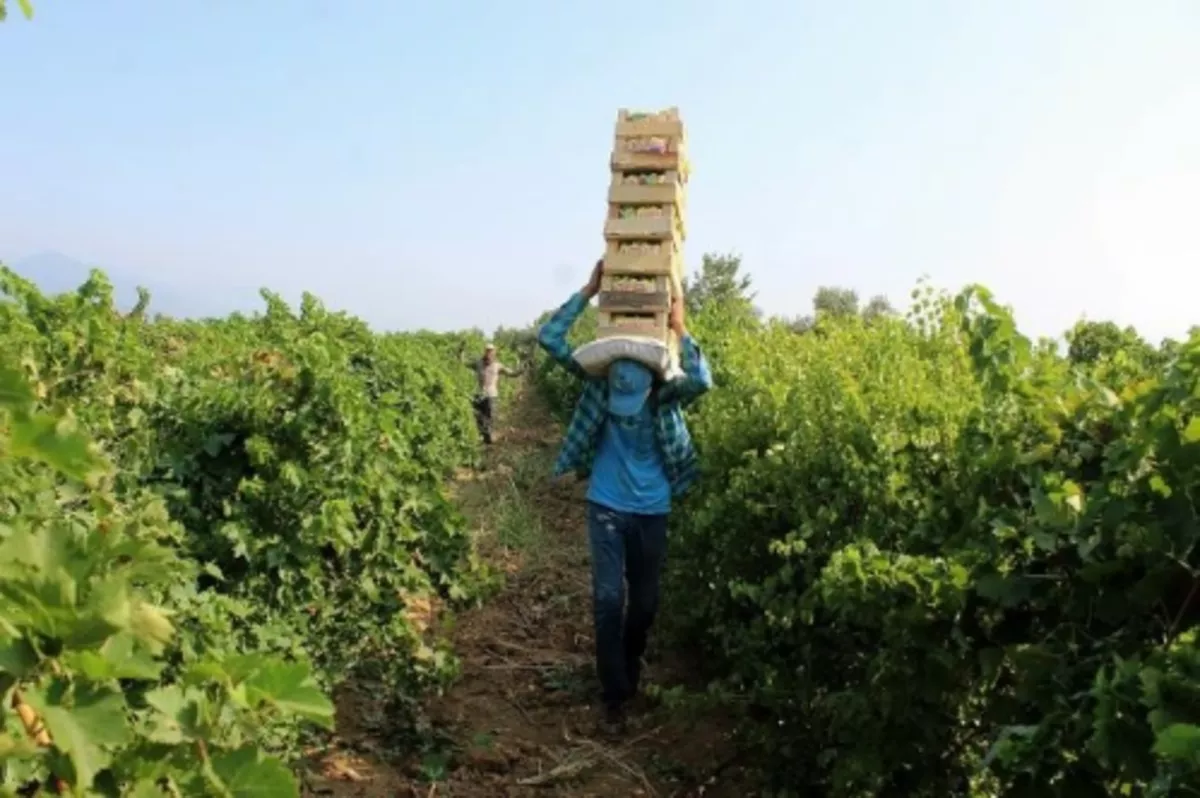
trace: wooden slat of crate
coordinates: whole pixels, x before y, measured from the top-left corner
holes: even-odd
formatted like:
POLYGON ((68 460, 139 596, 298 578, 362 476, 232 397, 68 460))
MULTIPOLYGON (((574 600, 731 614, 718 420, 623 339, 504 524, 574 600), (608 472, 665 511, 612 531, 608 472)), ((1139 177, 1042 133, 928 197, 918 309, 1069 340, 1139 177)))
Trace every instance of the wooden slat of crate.
POLYGON ((681 245, 683 237, 680 220, 669 215, 660 217, 639 217, 619 219, 610 218, 605 222, 604 235, 606 239, 613 240, 663 241, 681 245))
POLYGON ((687 163, 685 155, 679 151, 663 153, 643 152, 632 152, 617 148, 612 154, 610 161, 610 170, 617 171, 652 170, 663 171, 677 171, 686 181, 687 169, 687 163))
POLYGON ((670 309, 671 296, 669 292, 662 292, 646 293, 634 291, 602 291, 599 296, 598 310, 616 313, 625 312, 658 312, 670 309))
POLYGON ((674 205, 642 205, 632 206, 610 203, 605 231, 605 237, 618 240, 663 240, 672 239, 681 245, 686 236, 686 227, 681 208, 674 205), (622 218, 621 214, 627 209, 648 211, 657 207, 661 216, 635 215, 622 218))
POLYGON ((682 137, 657 135, 639 135, 616 135, 613 140, 613 154, 671 154, 686 158, 688 147, 686 139, 682 137))
POLYGON ((606 264, 602 274, 601 291, 634 292, 648 293, 671 292, 674 283, 670 275, 652 275, 612 273, 606 264))
POLYGON ((673 129, 670 125, 657 125, 657 129, 671 132, 653 132, 656 125, 647 125, 642 131, 632 132, 627 128, 618 124, 614 139, 614 153, 634 151, 645 151, 648 144, 655 149, 661 148, 675 154, 686 155, 687 149, 687 141, 681 124, 673 129))
POLYGON ((659 136, 673 138, 684 138, 685 130, 677 106, 655 112, 637 112, 626 109, 619 109, 615 131, 617 136, 659 136))
POLYGON ((681 185, 676 181, 654 184, 643 184, 627 182, 620 182, 620 175, 614 175, 614 180, 610 185, 608 200, 610 204, 635 205, 671 205, 676 207, 681 216, 686 206, 686 193, 681 185))
POLYGON ((605 266, 605 271, 613 275, 636 276, 660 276, 670 280, 674 290, 681 284, 683 275, 682 261, 657 258, 643 258, 627 257, 606 259, 605 266))
POLYGON ((687 190, 682 176, 678 171, 667 169, 632 169, 630 170, 620 170, 611 172, 612 178, 611 185, 617 185, 626 182, 637 184, 649 184, 633 180, 624 181, 625 178, 633 178, 639 175, 653 175, 661 179, 648 185, 678 184, 682 192, 687 190))
MULTIPOLYGON (((679 274, 663 274, 655 275, 620 273, 613 273, 606 264, 602 274, 601 287, 601 295, 610 294, 622 296, 626 294, 661 295, 657 301, 635 298, 626 302, 625 308, 630 310, 653 309, 669 310, 672 298, 683 293, 679 274)), ((601 309, 617 310, 618 307, 606 308, 602 297, 601 309)), ((614 297, 613 302, 623 301, 614 297)))
POLYGON ((597 338, 603 338, 630 335, 640 335, 655 338, 666 342, 669 331, 669 320, 667 311, 636 314, 632 313, 599 311, 598 318, 597 338))

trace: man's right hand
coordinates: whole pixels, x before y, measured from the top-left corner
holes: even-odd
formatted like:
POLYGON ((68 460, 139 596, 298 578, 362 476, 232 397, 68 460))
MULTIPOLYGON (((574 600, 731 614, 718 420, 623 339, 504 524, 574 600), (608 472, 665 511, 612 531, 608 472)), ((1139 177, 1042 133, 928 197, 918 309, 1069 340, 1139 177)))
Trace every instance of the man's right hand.
POLYGON ((604 262, 602 257, 596 263, 589 280, 581 291, 589 300, 600 292, 604 262))

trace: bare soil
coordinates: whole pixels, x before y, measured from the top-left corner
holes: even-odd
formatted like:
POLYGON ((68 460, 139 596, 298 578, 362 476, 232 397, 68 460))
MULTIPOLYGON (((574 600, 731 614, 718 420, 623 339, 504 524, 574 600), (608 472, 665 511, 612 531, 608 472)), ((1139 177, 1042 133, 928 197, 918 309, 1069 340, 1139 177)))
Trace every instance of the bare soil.
MULTIPOLYGON (((674 796, 748 797, 753 791, 741 781, 727 718, 688 717, 643 698, 632 708, 628 733, 610 741, 597 731, 596 683, 594 678, 590 583, 582 485, 548 477, 562 431, 532 389, 523 389, 500 409, 496 440, 482 468, 460 474, 453 491, 474 529, 481 552, 505 577, 504 586, 480 607, 458 614, 448 635, 462 664, 461 678, 443 695, 430 698, 420 710, 428 725, 425 736, 434 742, 421 751, 396 750, 376 695, 366 686, 349 684, 338 694, 338 735, 315 763, 305 782, 307 795, 489 798, 536 796, 674 796)), ((672 652, 652 648, 646 682, 666 686, 694 681, 685 660, 672 652)))

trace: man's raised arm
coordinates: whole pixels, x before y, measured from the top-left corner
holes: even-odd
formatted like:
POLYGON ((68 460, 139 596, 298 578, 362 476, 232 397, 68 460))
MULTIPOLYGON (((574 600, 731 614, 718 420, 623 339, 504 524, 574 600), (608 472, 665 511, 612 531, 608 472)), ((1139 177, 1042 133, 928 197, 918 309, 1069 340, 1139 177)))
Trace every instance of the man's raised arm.
POLYGON ((587 284, 555 312, 539 331, 538 343, 558 364, 577 376, 587 379, 587 372, 573 359, 573 351, 567 339, 570 329, 586 308, 588 303, 599 291, 603 260, 596 262, 592 275, 587 284))
POLYGON ((688 405, 712 388, 713 382, 708 363, 699 345, 686 329, 683 297, 677 297, 671 306, 670 323, 672 329, 680 341, 681 351, 681 369, 683 374, 666 384, 661 395, 665 401, 675 401, 684 406, 688 405))

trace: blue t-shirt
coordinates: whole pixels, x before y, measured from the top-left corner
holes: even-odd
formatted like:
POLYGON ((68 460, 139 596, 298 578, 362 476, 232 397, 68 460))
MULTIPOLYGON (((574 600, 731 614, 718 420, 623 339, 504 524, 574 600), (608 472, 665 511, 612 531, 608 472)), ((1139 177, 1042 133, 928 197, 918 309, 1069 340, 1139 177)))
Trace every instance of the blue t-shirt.
POLYGON ((609 413, 604 425, 593 464, 587 499, 616 511, 647 515, 668 514, 671 508, 671 489, 656 433, 653 412, 648 401, 635 417, 620 417, 609 413))

